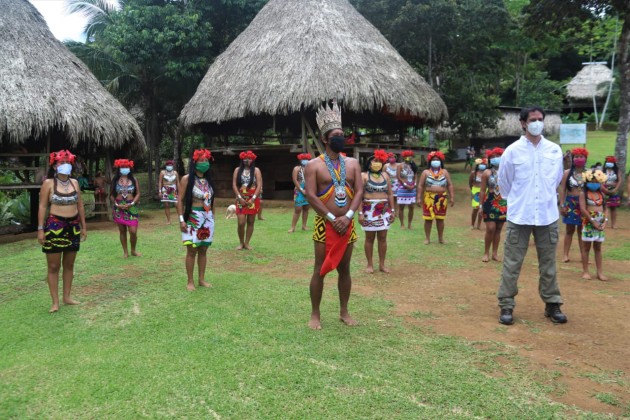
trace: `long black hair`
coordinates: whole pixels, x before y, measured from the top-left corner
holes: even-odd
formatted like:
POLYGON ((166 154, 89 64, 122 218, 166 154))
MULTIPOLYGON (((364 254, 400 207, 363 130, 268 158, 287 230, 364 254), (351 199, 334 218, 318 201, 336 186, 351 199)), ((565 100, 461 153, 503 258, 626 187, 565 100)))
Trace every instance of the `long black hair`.
MULTIPOLYGON (((118 194, 116 190, 116 186, 118 185, 119 180, 121 176, 120 172, 120 168, 116 168, 119 170, 117 170, 115 175, 112 180, 111 189, 110 195, 115 198, 118 194)), ((135 188, 134 195, 134 197, 137 192, 137 182, 134 176, 133 175, 133 171, 130 171, 128 175, 127 174, 127 178, 131 180, 132 184, 135 188)))
MULTIPOLYGON (((242 159, 237 173, 237 180, 236 178, 237 187, 241 188, 242 184, 241 177, 243 172, 245 168, 245 165, 243 160, 242 159)), ((248 190, 251 186, 255 179, 255 160, 252 159, 250 165, 250 178, 249 182, 247 186, 248 190)))
MULTIPOLYGON (((192 209, 193 196, 192 191, 195 183, 196 173, 195 167, 196 163, 193 159, 191 154, 188 175, 188 182, 185 193, 185 199, 184 220, 187 222, 192 209)), ((211 169, 209 169, 205 172, 204 177, 210 186, 212 190, 211 201, 211 207, 213 207, 216 192, 215 185, 211 173, 211 169)))

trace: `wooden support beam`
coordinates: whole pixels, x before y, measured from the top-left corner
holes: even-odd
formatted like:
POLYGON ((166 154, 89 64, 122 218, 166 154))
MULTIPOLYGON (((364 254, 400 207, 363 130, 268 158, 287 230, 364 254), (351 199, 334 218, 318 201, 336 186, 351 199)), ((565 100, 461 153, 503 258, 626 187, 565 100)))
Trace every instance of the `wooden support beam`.
MULTIPOLYGON (((325 153, 325 148, 319 137, 315 135, 309 123, 304 114, 304 112, 301 113, 302 121, 308 132, 312 137, 320 155, 325 153)), ((309 152, 310 154, 310 149, 309 152)))

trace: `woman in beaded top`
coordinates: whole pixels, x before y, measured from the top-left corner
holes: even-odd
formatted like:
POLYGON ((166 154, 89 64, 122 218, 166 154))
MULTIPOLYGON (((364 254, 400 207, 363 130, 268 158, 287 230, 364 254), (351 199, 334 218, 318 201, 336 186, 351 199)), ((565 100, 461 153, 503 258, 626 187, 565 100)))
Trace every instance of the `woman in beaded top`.
POLYGON ((174 160, 167 160, 165 163, 165 168, 159 174, 158 192, 161 202, 164 203, 165 214, 167 219, 167 224, 171 224, 170 217, 170 203, 178 203, 178 186, 180 179, 178 172, 174 168, 174 160))
POLYGON ((114 222, 118 225, 120 241, 123 249, 123 255, 126 259, 129 254, 127 240, 127 232, 129 232, 129 239, 131 246, 131 256, 142 256, 136 251, 137 241, 137 233, 139 221, 139 216, 137 205, 140 199, 140 190, 138 181, 133 175, 132 171, 134 164, 133 160, 123 159, 119 159, 114 161, 114 167, 119 169, 112 182, 110 198, 113 202, 113 216, 114 222))
POLYGON ((603 171, 608 178, 603 186, 602 191, 606 196, 606 207, 608 208, 610 220, 610 225, 611 229, 617 229, 616 219, 617 221, 617 209, 621 204, 621 195, 619 194, 619 190, 622 184, 622 181, 617 164, 617 160, 615 156, 606 156, 603 171))
POLYGON ((179 187, 180 195, 177 204, 177 208, 183 245, 187 248, 185 263, 187 275, 187 289, 192 292, 195 288, 193 277, 195 261, 197 259, 198 271, 198 282, 199 286, 208 288, 212 285, 205 280, 208 247, 212 244, 215 229, 214 216, 214 208, 215 188, 210 169, 210 161, 214 160, 210 151, 206 149, 198 149, 193 152, 190 162, 189 173, 181 178, 179 187))
POLYGON ((40 195, 38 215, 38 241, 42 246, 42 251, 46 254, 47 264, 47 280, 52 300, 52 305, 49 312, 53 313, 59 311, 58 283, 60 270, 63 266, 63 303, 70 305, 79 304, 70 296, 73 279, 73 271, 75 259, 80 247, 80 241, 85 240, 87 236, 85 214, 78 181, 70 177, 75 156, 67 150, 50 153, 48 178, 44 181, 40 191, 40 195), (49 209, 48 217, 46 214, 49 209))
POLYGON ((256 216, 260 208, 260 192, 262 188, 263 181, 260 169, 256 167, 255 162, 257 156, 251 151, 247 151, 240 153, 241 164, 234 171, 232 185, 236 198, 236 211, 238 223, 237 231, 240 243, 236 250, 251 250, 250 241, 253 233, 256 216))
POLYGON ((292 234, 295 230, 300 214, 302 217, 302 230, 307 230, 307 224, 309 208, 309 204, 305 195, 305 180, 304 175, 305 167, 311 159, 310 153, 301 153, 296 156, 300 163, 301 164, 295 166, 292 172, 292 178, 294 185, 294 210, 291 228, 287 231, 292 234))
POLYGON ((570 153, 571 159, 570 169, 565 170, 563 178, 560 184, 559 191, 560 212, 562 215, 562 221, 566 226, 563 248, 563 262, 570 262, 569 253, 574 233, 577 229, 579 249, 582 250, 582 219, 580 211, 579 196, 584 186, 584 181, 582 177, 585 167, 588 154, 588 150, 584 148, 573 148, 570 153))

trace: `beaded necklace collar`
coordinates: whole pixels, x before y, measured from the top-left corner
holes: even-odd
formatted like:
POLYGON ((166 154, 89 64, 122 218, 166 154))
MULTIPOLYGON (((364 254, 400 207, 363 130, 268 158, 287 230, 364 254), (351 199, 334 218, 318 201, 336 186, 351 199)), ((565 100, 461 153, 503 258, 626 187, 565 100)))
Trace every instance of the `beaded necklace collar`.
POLYGON ((338 167, 335 168, 332 161, 328 155, 324 153, 324 160, 333 182, 335 193, 335 204, 339 207, 345 207, 347 204, 347 195, 345 190, 346 180, 346 168, 343 156, 339 156, 338 161, 338 167))

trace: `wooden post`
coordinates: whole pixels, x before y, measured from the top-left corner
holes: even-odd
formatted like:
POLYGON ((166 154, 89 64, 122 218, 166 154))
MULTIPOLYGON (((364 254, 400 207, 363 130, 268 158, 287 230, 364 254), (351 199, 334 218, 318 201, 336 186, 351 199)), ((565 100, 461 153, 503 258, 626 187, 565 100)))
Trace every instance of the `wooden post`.
MULTIPOLYGON (((105 163, 105 174, 106 179, 110 181, 110 187, 113 178, 112 175, 112 167, 113 165, 112 152, 110 148, 106 148, 105 163)), ((106 196, 105 200, 107 209, 107 216, 109 221, 113 221, 113 218, 110 197, 110 191, 105 191, 105 196, 106 196)))
MULTIPOLYGON (((301 115, 302 121, 308 132, 313 138, 319 153, 321 154, 325 153, 325 148, 323 144, 319 138, 314 133, 303 112, 302 111, 301 115)), ((309 153, 311 152, 309 149, 309 153)))

